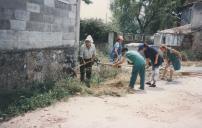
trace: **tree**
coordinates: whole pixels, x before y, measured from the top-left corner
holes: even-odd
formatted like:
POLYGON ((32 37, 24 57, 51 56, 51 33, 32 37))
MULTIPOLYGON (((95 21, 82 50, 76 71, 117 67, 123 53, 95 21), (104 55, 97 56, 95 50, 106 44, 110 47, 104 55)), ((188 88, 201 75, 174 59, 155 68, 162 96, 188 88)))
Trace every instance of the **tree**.
POLYGON ((172 15, 172 13, 177 7, 182 5, 184 2, 184 0, 116 0, 111 4, 111 8, 113 15, 114 19, 118 21, 121 31, 125 32, 134 33, 138 33, 142 34, 149 33, 155 33, 157 30, 171 27, 176 25, 176 21, 179 19, 172 15))
POLYGON ((96 42, 102 42, 100 43, 107 42, 108 40, 108 33, 113 30, 112 29, 110 25, 103 23, 104 22, 100 19, 84 19, 86 20, 81 20, 80 23, 80 38, 81 40, 85 40, 85 38, 89 35, 91 35, 95 41, 96 42))

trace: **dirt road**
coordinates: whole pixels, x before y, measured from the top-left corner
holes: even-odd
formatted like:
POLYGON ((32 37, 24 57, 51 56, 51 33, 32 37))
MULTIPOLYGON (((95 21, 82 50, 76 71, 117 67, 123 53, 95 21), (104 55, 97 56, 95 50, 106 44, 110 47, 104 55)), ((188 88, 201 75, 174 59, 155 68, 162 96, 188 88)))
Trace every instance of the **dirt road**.
POLYGON ((176 80, 170 83, 164 81, 160 81, 157 88, 146 88, 146 92, 137 92, 137 93, 118 98, 119 97, 78 97, 72 98, 67 102, 61 102, 47 108, 28 113, 23 116, 17 117, 7 122, 0 124, 0 128, 202 128, 202 78, 196 77, 185 77, 176 80))

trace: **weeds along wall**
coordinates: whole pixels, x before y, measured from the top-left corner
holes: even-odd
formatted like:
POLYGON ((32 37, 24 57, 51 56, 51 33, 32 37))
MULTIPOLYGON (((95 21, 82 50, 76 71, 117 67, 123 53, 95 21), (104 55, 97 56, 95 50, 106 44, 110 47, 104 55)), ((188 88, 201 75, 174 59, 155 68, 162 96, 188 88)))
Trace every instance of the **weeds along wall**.
POLYGON ((0 82, 0 88, 7 89, 13 89, 26 87, 30 82, 37 81, 43 81, 51 79, 56 79, 63 74, 64 68, 71 67, 75 66, 77 55, 77 50, 79 43, 79 39, 80 7, 80 0, 0 0, 0 82))

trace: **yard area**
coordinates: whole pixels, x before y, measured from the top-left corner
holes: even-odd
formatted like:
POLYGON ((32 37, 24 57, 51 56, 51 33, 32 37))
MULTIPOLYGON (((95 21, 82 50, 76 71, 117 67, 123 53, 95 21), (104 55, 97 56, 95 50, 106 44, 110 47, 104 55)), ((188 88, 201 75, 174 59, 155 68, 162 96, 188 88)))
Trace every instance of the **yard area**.
POLYGON ((0 0, 0 128, 202 128, 202 19, 202 0, 87 0, 0 0))
POLYGON ((154 127, 161 128, 163 127, 168 128, 188 128, 192 127, 197 128, 201 128, 202 115, 201 110, 202 112, 202 88, 200 84, 201 80, 200 78, 181 78, 174 82, 176 83, 166 84, 165 82, 161 82, 161 84, 158 88, 154 89, 148 89, 144 92, 125 96, 120 98, 108 97, 104 96, 100 97, 79 97, 71 98, 69 102, 61 102, 47 108, 38 110, 13 119, 0 125, 3 128, 14 128, 18 127, 22 128, 26 128, 30 127, 37 128, 43 127, 44 128, 64 128, 68 127, 75 128, 81 128, 79 127, 87 128, 91 127, 98 128, 115 127, 120 128, 125 127, 130 128, 135 127, 150 128, 154 127))
POLYGON ((126 91, 130 74, 127 69, 124 74, 118 75, 113 79, 107 81, 98 86, 93 86, 91 89, 94 95, 82 96, 78 96, 71 98, 67 101, 61 101, 49 107, 30 112, 24 115, 16 117, 6 122, 0 124, 0 128, 17 128, 15 127, 24 128, 68 128, 66 127, 75 128, 113 128, 111 127, 121 128, 125 127, 130 128, 138 127, 145 128, 193 128, 202 128, 202 114, 202 87, 200 83, 202 82, 201 76, 183 76, 181 75, 177 76, 173 82, 159 81, 156 89, 147 87, 145 91, 138 91, 134 94, 127 94, 126 91))

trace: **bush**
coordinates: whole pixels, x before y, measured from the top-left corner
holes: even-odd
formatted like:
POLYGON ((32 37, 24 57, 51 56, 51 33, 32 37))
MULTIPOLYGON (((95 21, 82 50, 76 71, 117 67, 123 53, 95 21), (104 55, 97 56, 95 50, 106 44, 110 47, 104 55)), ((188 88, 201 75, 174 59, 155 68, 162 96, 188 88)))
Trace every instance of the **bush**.
MULTIPOLYGON (((9 119, 9 118, 38 108, 42 108, 50 105, 54 103, 59 100, 61 100, 66 97, 79 94, 93 94, 94 92, 79 81, 79 80, 71 78, 65 78, 67 79, 62 79, 56 82, 57 81, 47 81, 42 83, 40 82, 34 82, 30 84, 31 88, 29 89, 10 91, 4 91, 0 92, 0 121, 3 119, 9 119)), ((92 74, 92 79, 91 84, 97 85, 107 79, 111 78, 115 78, 119 71, 118 69, 106 66, 101 66, 99 72, 94 72, 93 76, 92 74)), ((102 53, 102 57, 106 59, 106 58, 102 53)))
POLYGON ((110 26, 106 24, 103 23, 102 20, 96 19, 87 19, 85 20, 81 20, 80 23, 80 39, 82 40, 86 40, 84 39, 88 36, 86 35, 91 35, 95 41, 100 42, 107 42, 108 40, 108 33, 112 30, 110 26))
POLYGON ((181 52, 182 56, 183 61, 184 60, 197 61, 202 60, 202 52, 200 51, 201 52, 197 51, 185 50, 187 51, 183 51, 181 52))
POLYGON ((85 89, 80 82, 74 79, 67 78, 69 79, 64 79, 57 82, 52 81, 44 82, 45 83, 36 82, 32 83, 32 87, 30 89, 22 90, 18 90, 14 92, 0 93, 0 118, 7 118, 11 117, 27 112, 31 110, 34 110, 38 108, 42 108, 48 106, 57 101, 69 96, 70 95, 74 95, 81 92, 85 91, 85 89))

